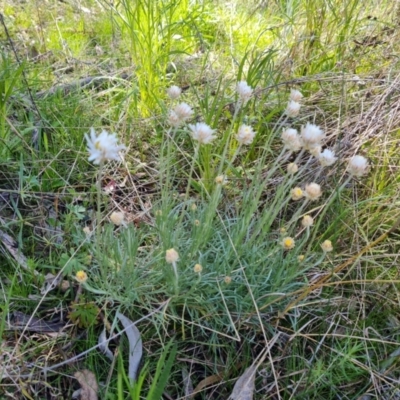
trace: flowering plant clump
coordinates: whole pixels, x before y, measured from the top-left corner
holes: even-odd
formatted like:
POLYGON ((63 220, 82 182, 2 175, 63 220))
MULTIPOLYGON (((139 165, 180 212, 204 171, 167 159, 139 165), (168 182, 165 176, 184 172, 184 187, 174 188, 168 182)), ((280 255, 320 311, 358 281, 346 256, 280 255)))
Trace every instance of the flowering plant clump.
MULTIPOLYGON (((245 81, 239 81, 232 97, 235 101, 233 115, 223 121, 222 143, 218 143, 217 126, 219 114, 207 116, 207 100, 195 109, 204 114, 195 117, 191 105, 180 101, 181 89, 174 85, 166 90, 172 104, 164 118, 169 125, 160 154, 160 180, 162 209, 155 211, 154 223, 158 231, 148 246, 158 241, 163 251, 156 257, 148 256, 152 263, 159 261, 174 283, 175 294, 192 293, 190 286, 193 281, 199 286, 218 280, 230 285, 232 278, 240 284, 245 275, 237 274, 236 261, 232 260, 233 253, 227 251, 228 257, 209 250, 210 242, 219 237, 218 249, 222 249, 228 237, 232 248, 241 250, 234 255, 243 258, 243 267, 253 268, 243 244, 258 250, 258 245, 268 258, 280 257, 261 266, 279 283, 279 279, 292 284, 294 278, 298 282, 306 268, 313 268, 328 258, 327 253, 333 251, 331 240, 317 241, 321 236, 320 226, 325 226, 324 215, 338 191, 330 190, 324 202, 318 203, 326 189, 320 186, 330 178, 328 173, 322 179, 323 169, 339 163, 337 154, 327 146, 325 132, 317 125, 306 121, 301 128, 294 118, 301 112, 303 95, 299 90, 291 90, 286 108, 277 119, 274 113, 265 120, 252 111, 248 116, 243 106, 252 98, 254 91, 245 81), (203 267, 198 261, 213 262, 214 258, 219 261, 205 269, 212 272, 203 275, 203 267), (178 243, 185 256, 181 259, 175 248, 168 248, 171 242, 178 243), (186 192, 176 186, 178 181, 186 183, 186 192), (318 244, 320 256, 316 258, 314 241, 318 244), (192 153, 188 148, 188 143, 194 144, 192 153), (212 121, 210 125, 196 120, 212 121), (178 132, 178 128, 185 124, 185 129, 178 132), (182 174, 178 168, 188 168, 182 174), (271 160, 279 146, 278 155, 271 160), (228 177, 230 186, 224 187, 228 177), (198 274, 198 279, 193 279, 193 273, 198 274), (257 137, 261 142, 253 145, 257 137), (168 169, 174 161, 172 172, 168 169), (249 160, 252 168, 246 168, 249 160), (273 194, 267 193, 271 187, 273 194)), ((98 163, 110 159, 119 159, 119 152, 126 147, 118 144, 116 135, 102 131, 98 137, 92 128, 90 137, 86 135, 91 162, 98 163)), ((126 224, 124 212, 114 211, 107 218, 117 226, 123 225, 127 229, 102 229, 100 217, 93 233, 110 232, 115 238, 139 236, 143 230, 126 224), (129 235, 134 229, 136 235, 129 235)), ((350 159, 346 167, 347 180, 367 174, 368 164, 367 158, 357 155, 350 159)), ((79 271, 74 279, 84 283, 87 278, 85 271, 79 271)), ((127 210, 126 206, 115 204, 114 209, 127 210)), ((102 175, 100 171, 98 181, 101 195, 102 175)), ((98 204, 104 206, 104 198, 99 196, 98 204)), ((94 235, 84 241, 91 245, 94 235)), ((160 278, 156 287, 162 287, 164 283, 160 278)), ((83 290, 91 285, 87 283, 79 287, 83 290)), ((153 274, 153 268, 149 268, 147 277, 153 274)), ((154 273, 159 274, 160 268, 154 268, 154 273)), ((165 285, 168 292, 172 285, 165 285)), ((224 288, 230 291, 236 288, 224 288)))
POLYGON ((89 156, 88 160, 93 162, 95 164, 100 164, 106 161, 111 160, 120 160, 119 152, 127 148, 123 145, 117 145, 118 140, 115 133, 111 134, 104 130, 97 136, 95 132, 94 128, 91 128, 90 135, 84 134, 87 141, 89 156))

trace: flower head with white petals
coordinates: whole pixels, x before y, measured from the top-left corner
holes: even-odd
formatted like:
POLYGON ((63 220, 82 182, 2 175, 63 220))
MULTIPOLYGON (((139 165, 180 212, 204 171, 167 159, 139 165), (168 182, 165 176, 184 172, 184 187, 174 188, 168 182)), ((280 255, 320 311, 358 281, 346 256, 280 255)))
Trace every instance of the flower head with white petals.
POLYGON ((287 166, 287 172, 290 174, 294 174, 298 172, 298 165, 295 163, 289 163, 287 166))
POLYGON ((193 111, 191 107, 186 103, 181 103, 177 105, 176 105, 172 111, 171 109, 169 113, 168 120, 169 124, 174 127, 178 127, 183 123, 189 119, 193 114, 193 111))
POLYGON ((246 104, 250 99, 252 95, 253 91, 253 89, 248 85, 246 81, 241 81, 237 83, 237 87, 236 88, 239 98, 240 101, 244 104, 246 104))
POLYGON ((193 115, 193 111, 191 107, 186 103, 180 103, 173 110, 182 121, 186 121, 188 119, 193 115))
POLYGON ((295 89, 291 89, 290 96, 289 94, 289 99, 295 102, 300 102, 304 96, 303 95, 301 92, 295 89))
POLYGON ((119 153, 122 149, 123 150, 127 148, 123 145, 118 145, 117 142, 118 140, 115 133, 111 134, 104 130, 97 136, 94 128, 91 128, 90 135, 84 134, 87 141, 87 148, 89 152, 89 156, 88 160, 93 162, 95 164, 99 164, 109 160, 115 160, 119 161, 121 159, 119 153))
POLYGON ((311 183, 305 186, 305 194, 306 198, 312 201, 314 201, 318 199, 322 194, 321 188, 319 184, 315 183, 311 183))
POLYGON ((298 133, 296 129, 289 128, 285 130, 284 130, 281 135, 282 142, 283 142, 285 147, 291 151, 297 152, 301 149, 302 145, 299 134, 298 133))
POLYGON ((254 138, 255 134, 251 126, 246 125, 242 124, 239 128, 236 138, 241 145, 247 145, 251 144, 254 138))
POLYGON ((316 147, 316 146, 320 146, 322 141, 325 137, 323 130, 316 125, 308 123, 307 123, 305 127, 302 128, 301 133, 301 138, 303 145, 306 150, 310 150, 316 147))
POLYGON ((368 169, 368 161, 365 157, 358 155, 356 155, 349 161, 348 168, 350 174, 358 177, 362 176, 366 174, 368 169))
POLYGON ((199 144, 207 144, 214 140, 216 137, 212 135, 214 134, 215 130, 211 129, 207 124, 200 122, 202 123, 197 123, 194 125, 190 124, 189 127, 192 132, 192 135, 193 139, 199 142, 199 144))
POLYGON ((167 89, 167 95, 173 100, 178 98, 181 94, 182 90, 178 86, 174 85, 167 89))
POLYGON ((321 153, 320 153, 318 158, 320 162, 320 164, 324 167, 330 166, 334 164, 336 162, 337 158, 338 157, 335 157, 333 150, 326 149, 321 153))
POLYGON ((285 112, 288 117, 294 117, 298 116, 299 112, 300 112, 301 104, 295 101, 291 100, 290 100, 286 108, 285 112))

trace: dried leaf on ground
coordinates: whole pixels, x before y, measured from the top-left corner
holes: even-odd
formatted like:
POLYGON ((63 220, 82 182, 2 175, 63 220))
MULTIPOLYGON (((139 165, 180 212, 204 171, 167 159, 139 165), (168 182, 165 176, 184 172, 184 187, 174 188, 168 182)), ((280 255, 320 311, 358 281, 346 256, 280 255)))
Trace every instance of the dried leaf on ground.
POLYGON ((80 400, 98 400, 97 391, 98 393, 98 386, 96 378, 93 372, 86 370, 77 371, 74 375, 77 380, 81 386, 80 396, 80 400))
POLYGON ((242 376, 240 376, 235 385, 232 393, 229 398, 229 400, 252 400, 255 386, 255 376, 257 368, 257 365, 253 365, 246 369, 242 376))
POLYGON ((129 352, 129 368, 128 375, 130 379, 134 381, 136 380, 139 367, 143 351, 142 344, 141 336, 139 331, 135 325, 135 323, 120 313, 117 313, 117 317, 121 322, 126 330, 126 332, 129 342, 130 349, 129 352))

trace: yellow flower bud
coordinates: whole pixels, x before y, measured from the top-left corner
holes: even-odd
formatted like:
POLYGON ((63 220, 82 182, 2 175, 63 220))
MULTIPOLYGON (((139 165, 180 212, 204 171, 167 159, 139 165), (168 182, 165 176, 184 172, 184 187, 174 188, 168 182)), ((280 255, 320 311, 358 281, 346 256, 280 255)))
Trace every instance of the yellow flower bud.
POLYGON ((171 248, 166 251, 166 256, 165 258, 167 263, 171 264, 176 263, 179 259, 179 255, 177 251, 175 249, 171 248))
POLYGON ((333 249, 332 242, 329 240, 325 240, 321 245, 322 250, 326 253, 329 252, 333 251, 333 249))
POLYGON ((307 215, 305 215, 302 220, 302 226, 306 228, 307 228, 313 225, 314 221, 314 220, 311 216, 307 215))
POLYGON ((75 276, 76 280, 80 283, 85 283, 87 281, 88 277, 86 273, 82 270, 81 270, 77 272, 75 276))
POLYGON ((201 273, 203 269, 202 265, 200 264, 195 264, 194 269, 193 269, 195 273, 201 273))

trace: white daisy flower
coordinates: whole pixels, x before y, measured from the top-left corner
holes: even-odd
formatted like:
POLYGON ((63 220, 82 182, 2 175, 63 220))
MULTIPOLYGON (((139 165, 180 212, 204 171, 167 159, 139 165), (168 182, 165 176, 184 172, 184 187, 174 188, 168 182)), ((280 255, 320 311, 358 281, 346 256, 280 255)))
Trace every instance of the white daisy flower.
POLYGON ((197 141, 201 144, 207 144, 214 140, 216 137, 212 134, 216 131, 212 129, 206 124, 201 122, 202 123, 197 123, 194 125, 190 124, 189 127, 191 130, 193 139, 197 141))
POLYGON ((337 158, 335 156, 333 151, 328 149, 325 149, 319 156, 318 158, 320 162, 321 165, 324 166, 324 167, 333 165, 336 162, 337 158))
POLYGON ((237 83, 237 87, 236 87, 239 98, 242 103, 245 104, 249 101, 252 95, 253 91, 253 89, 248 85, 246 81, 241 81, 237 83))
POLYGON ((123 145, 118 145, 117 142, 118 140, 115 133, 111 134, 104 130, 97 137, 94 128, 91 128, 90 137, 86 134, 85 135, 87 142, 87 148, 89 152, 89 156, 88 160, 93 162, 95 164, 99 164, 105 161, 110 160, 121 160, 119 152, 127 148, 123 145))
POLYGON ((248 145, 251 144, 254 138, 255 134, 251 126, 246 125, 242 124, 239 128, 236 138, 240 144, 248 145))
POLYGON ((358 176, 358 177, 366 174, 368 169, 368 161, 365 157, 358 155, 356 155, 349 161, 348 168, 350 174, 354 176, 358 176))

